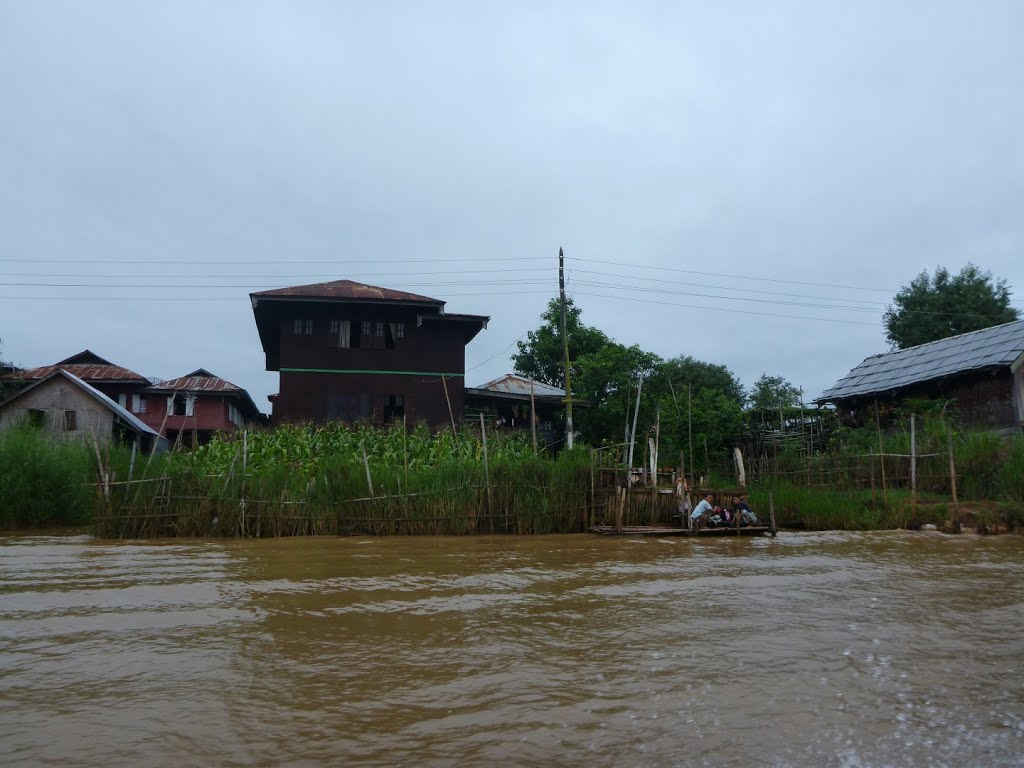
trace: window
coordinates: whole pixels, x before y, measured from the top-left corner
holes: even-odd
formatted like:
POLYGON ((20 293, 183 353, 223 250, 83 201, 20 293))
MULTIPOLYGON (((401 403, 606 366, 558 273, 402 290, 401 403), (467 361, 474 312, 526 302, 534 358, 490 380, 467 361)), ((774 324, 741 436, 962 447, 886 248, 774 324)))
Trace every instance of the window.
POLYGON ((401 394, 385 394, 383 405, 383 418, 385 422, 402 419, 405 412, 404 396, 401 394))
POLYGON ((384 336, 384 329, 385 323, 382 321, 377 321, 375 325, 375 336, 379 337, 384 336))
POLYGON ((28 422, 31 427, 36 428, 43 428, 45 421, 45 410, 41 409, 28 409, 28 422))
POLYGON ((143 395, 135 394, 132 397, 132 413, 147 413, 147 408, 146 399, 143 395))
POLYGON ((308 318, 296 318, 293 322, 293 335, 313 335, 313 320, 308 318))
POLYGON ((168 400, 169 411, 172 415, 190 417, 194 415, 194 408, 196 396, 188 394, 169 395, 168 400))
POLYGON ((77 430, 77 411, 73 410, 64 410, 64 427, 65 431, 73 431, 77 430))
POLYGON ((123 408, 127 408, 127 394, 121 392, 118 396, 118 405, 123 408))
POLYGON ((368 339, 371 335, 371 325, 370 321, 365 321, 365 320, 361 322, 361 334, 363 337, 368 339))
POLYGON ((350 348, 359 344, 352 344, 352 322, 348 320, 329 320, 329 345, 333 347, 342 348, 350 348))
POLYGON ((404 323, 396 322, 388 322, 385 327, 385 348, 390 349, 395 349, 397 345, 397 340, 404 338, 404 334, 405 328, 404 323))

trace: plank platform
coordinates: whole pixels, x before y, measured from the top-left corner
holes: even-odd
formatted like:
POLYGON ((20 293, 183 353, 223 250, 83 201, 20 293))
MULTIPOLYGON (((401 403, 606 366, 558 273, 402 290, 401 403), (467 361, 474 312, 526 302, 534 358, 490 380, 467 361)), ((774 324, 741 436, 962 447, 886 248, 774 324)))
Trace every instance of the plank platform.
POLYGON ((592 533, 603 535, 622 536, 690 536, 694 537, 725 536, 761 536, 766 535, 775 536, 775 531, 769 526, 725 527, 691 529, 678 527, 660 526, 624 526, 620 529, 609 525, 597 525, 590 529, 592 533))

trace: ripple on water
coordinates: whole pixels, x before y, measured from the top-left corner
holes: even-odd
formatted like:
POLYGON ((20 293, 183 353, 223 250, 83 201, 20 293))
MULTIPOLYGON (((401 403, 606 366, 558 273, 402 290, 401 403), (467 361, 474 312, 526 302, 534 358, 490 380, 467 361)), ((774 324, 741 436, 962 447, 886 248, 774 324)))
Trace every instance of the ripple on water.
POLYGON ((1014 765, 1024 751, 1024 710, 1017 672, 1024 667, 1021 540, 888 534, 782 534, 777 540, 620 540, 581 536, 408 539, 313 539, 248 542, 96 543, 86 537, 0 538, 0 746, 10 764, 112 765, 220 764, 515 765, 1014 765))

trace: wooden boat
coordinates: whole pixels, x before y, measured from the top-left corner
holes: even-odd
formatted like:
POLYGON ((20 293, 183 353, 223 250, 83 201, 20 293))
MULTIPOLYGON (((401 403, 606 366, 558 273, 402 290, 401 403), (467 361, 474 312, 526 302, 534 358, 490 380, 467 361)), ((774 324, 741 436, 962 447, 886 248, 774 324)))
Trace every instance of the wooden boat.
POLYGON ((676 536, 704 537, 741 536, 760 536, 769 535, 775 538, 777 531, 771 526, 760 525, 739 527, 721 527, 689 528, 649 525, 617 527, 613 525, 596 525, 590 529, 592 533, 603 535, 622 536, 655 536, 659 537, 676 536))

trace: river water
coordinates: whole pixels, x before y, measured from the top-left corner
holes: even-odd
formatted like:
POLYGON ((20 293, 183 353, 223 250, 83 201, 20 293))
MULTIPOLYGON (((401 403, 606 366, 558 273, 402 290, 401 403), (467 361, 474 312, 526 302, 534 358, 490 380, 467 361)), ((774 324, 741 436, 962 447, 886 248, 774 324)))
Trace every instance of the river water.
POLYGON ((586 536, 421 538, 304 538, 252 541, 99 542, 84 536, 0 537, 0 764, 20 766, 635 766, 996 766, 1024 764, 1024 537, 957 537, 916 533, 807 533, 768 539, 617 539, 586 536))

